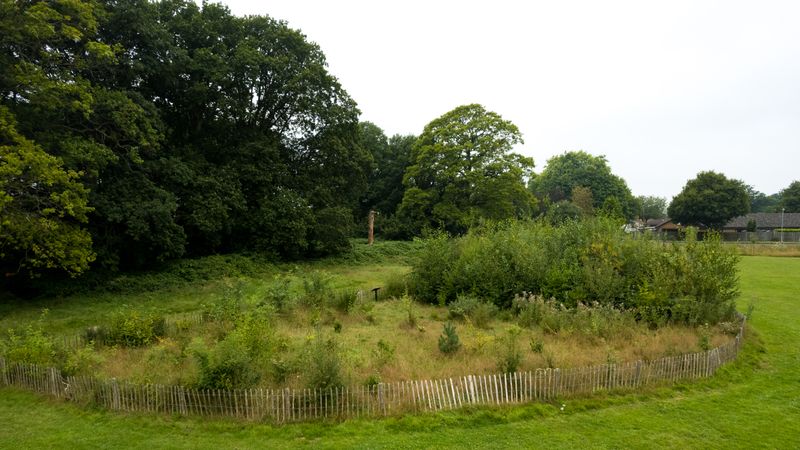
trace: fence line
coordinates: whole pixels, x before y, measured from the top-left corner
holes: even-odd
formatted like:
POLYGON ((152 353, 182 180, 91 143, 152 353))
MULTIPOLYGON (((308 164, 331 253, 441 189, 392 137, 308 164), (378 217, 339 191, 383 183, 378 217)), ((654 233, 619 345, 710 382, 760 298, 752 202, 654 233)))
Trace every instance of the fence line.
POLYGON ((144 385, 111 379, 104 380, 91 376, 63 376, 56 368, 8 362, 0 355, 0 385, 16 386, 56 398, 79 403, 97 405, 113 411, 143 412, 214 417, 233 417, 249 420, 282 423, 327 419, 343 419, 359 417, 374 417, 455 409, 470 405, 502 405, 528 403, 616 390, 630 390, 659 383, 710 377, 723 365, 735 359, 742 345, 746 319, 740 315, 741 323, 738 333, 732 341, 708 351, 651 360, 565 369, 547 368, 511 373, 463 376, 430 380, 413 380, 364 386, 339 387, 324 389, 193 389, 180 386, 144 385))

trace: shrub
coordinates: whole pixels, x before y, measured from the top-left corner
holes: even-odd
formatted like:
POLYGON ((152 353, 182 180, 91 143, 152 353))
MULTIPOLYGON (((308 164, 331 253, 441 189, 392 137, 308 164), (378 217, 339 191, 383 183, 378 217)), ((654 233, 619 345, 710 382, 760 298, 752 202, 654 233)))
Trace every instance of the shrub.
POLYGON ((373 352, 373 357, 375 358, 376 366, 383 367, 394 359, 395 347, 385 341, 381 339, 377 343, 376 348, 373 352))
POLYGON ((501 342, 501 347, 498 353, 498 368, 501 373, 513 373, 517 371, 522 361, 522 354, 518 345, 518 338, 521 331, 520 327, 513 326, 508 329, 507 334, 501 342))
POLYGON ((273 281, 267 289, 265 295, 265 302, 274 306, 277 311, 283 311, 291 307, 292 299, 289 278, 284 275, 278 275, 273 281))
POLYGON ((490 303, 484 302, 473 296, 461 295, 448 306, 450 318, 461 319, 468 319, 476 326, 482 328, 486 328, 495 316, 498 310, 496 306, 490 303))
POLYGON ((112 317, 107 330, 105 332, 105 344, 110 345, 119 345, 127 347, 139 347, 147 345, 153 342, 158 338, 164 336, 165 332, 165 322, 164 317, 153 313, 148 313, 128 308, 123 308, 115 313, 112 317))
POLYGON ((457 333, 455 327, 451 322, 446 322, 443 327, 443 331, 438 340, 438 346, 441 352, 448 355, 456 352, 460 348, 461 344, 457 333))
POLYGON ((406 275, 391 275, 380 292, 382 298, 388 299, 389 298, 400 298, 403 294, 408 292, 408 281, 406 275))
POLYGON ((242 314, 237 318, 231 331, 212 348, 208 348, 202 340, 194 340, 190 346, 190 353, 194 355, 197 361, 200 374, 197 384, 199 388, 228 389, 248 388, 253 386, 259 381, 272 352, 274 344, 274 333, 271 325, 273 314, 273 310, 265 306, 242 314))
POLYGON ((48 365, 56 365, 61 354, 61 350, 52 336, 45 333, 43 324, 48 312, 45 308, 42 312, 38 320, 30 324, 22 330, 9 329, 7 339, 0 343, 0 354, 2 354, 11 361, 31 364, 48 365))
POLYGON ((306 306, 313 307, 318 307, 326 303, 328 299, 334 296, 333 290, 330 285, 331 281, 330 277, 327 273, 320 271, 313 271, 308 277, 303 280, 303 288, 304 294, 301 299, 302 303, 306 306))
POLYGON ((358 291, 344 290, 336 292, 331 292, 328 298, 328 304, 341 312, 346 313, 350 312, 355 305, 359 297, 365 295, 358 291))
POLYGON ((339 351, 335 341, 332 339, 324 339, 321 332, 319 330, 317 334, 310 344, 308 351, 306 365, 306 383, 309 388, 324 390, 341 387, 343 384, 339 351))
POLYGON ((543 341, 534 339, 532 337, 529 344, 532 352, 538 354, 542 354, 544 350, 544 345, 543 341))
POLYGON ((405 323, 409 328, 413 328, 417 326, 417 318, 415 304, 413 299, 409 297, 408 293, 404 293, 401 300, 406 317, 405 318, 405 323))
POLYGON ((103 357, 96 352, 93 343, 88 343, 83 347, 67 353, 63 369, 64 374, 68 376, 83 375, 91 375, 95 373, 97 369, 103 361, 103 357))

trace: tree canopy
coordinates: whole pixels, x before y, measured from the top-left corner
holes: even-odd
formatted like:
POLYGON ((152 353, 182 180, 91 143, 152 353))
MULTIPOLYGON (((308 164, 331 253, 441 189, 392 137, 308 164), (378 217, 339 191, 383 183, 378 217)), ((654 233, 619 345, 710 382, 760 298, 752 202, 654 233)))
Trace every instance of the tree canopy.
POLYGON ((696 178, 688 181, 681 192, 673 199, 668 208, 668 214, 674 220, 685 225, 705 226, 712 229, 719 229, 731 219, 749 212, 750 198, 743 182, 733 179, 729 179, 722 174, 711 171, 699 173, 696 178))
POLYGON ((789 186, 780 192, 780 207, 785 209, 785 212, 797 213, 800 212, 800 181, 793 181, 789 186))
POLYGON ((602 210, 604 206, 621 209, 621 215, 628 219, 636 214, 636 203, 627 185, 623 179, 613 174, 604 156, 594 156, 583 151, 571 151, 551 158, 542 172, 531 181, 531 189, 541 198, 545 198, 552 202, 557 202, 564 199, 573 200, 571 196, 575 192, 575 188, 581 187, 589 189, 592 195, 593 209, 602 210), (608 200, 610 196, 617 200, 608 200))
POLYGON ((454 233, 461 233, 481 218, 498 219, 529 217, 535 208, 535 198, 525 189, 524 180, 533 168, 533 159, 511 152, 515 144, 523 143, 521 134, 515 125, 476 103, 458 107, 429 123, 414 144, 412 150, 412 163, 405 172, 404 183, 406 188, 399 212, 415 231, 426 227, 443 228, 454 233))
POLYGON ((96 255, 99 265, 110 268, 140 267, 173 257, 252 248, 288 257, 321 254, 346 248, 355 210, 366 186, 372 160, 361 137, 356 104, 327 70, 326 60, 319 47, 282 22, 263 16, 234 17, 224 5, 179 0, 70 1, 66 2, 0 0, 0 105, 2 109, 2 177, 4 224, 0 233, 3 267, 18 266, 20 253, 30 257, 21 267, 30 274, 50 268, 80 273, 96 255), (47 244, 26 236, 12 224, 22 216, 35 217, 49 228, 47 244), (25 199, 50 198, 50 207, 25 199))

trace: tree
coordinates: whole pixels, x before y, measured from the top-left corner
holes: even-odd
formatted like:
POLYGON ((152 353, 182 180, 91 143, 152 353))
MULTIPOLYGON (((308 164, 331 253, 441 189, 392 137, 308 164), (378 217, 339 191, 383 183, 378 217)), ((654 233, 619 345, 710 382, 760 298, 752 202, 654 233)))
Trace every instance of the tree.
POLYGON ((414 135, 395 135, 388 139, 380 128, 369 122, 363 122, 361 126, 362 145, 371 154, 373 161, 373 166, 368 178, 368 186, 366 195, 361 199, 361 216, 365 216, 372 209, 386 216, 394 214, 403 197, 404 192, 403 177, 411 159, 411 149, 416 139, 414 135))
POLYGON ((785 212, 796 213, 800 212, 800 181, 794 181, 786 188, 780 192, 781 199, 780 203, 780 207, 785 209, 785 212))
POLYGON ((88 205, 88 192, 77 180, 81 174, 63 169, 61 162, 18 133, 13 117, 6 107, 0 106, 0 266, 7 277, 22 272, 34 276, 48 269, 61 269, 73 275, 86 271, 90 262, 94 260, 89 232, 81 226, 87 221, 88 205))
POLYGON ((768 195, 756 190, 753 186, 747 184, 746 189, 750 198, 750 212, 775 212, 780 210, 781 197, 779 193, 768 195))
POLYGON ((666 217, 667 202, 666 198, 654 196, 639 196, 636 198, 639 208, 638 214, 640 219, 644 220, 653 219, 660 219, 666 217))
POLYGON ((591 215, 594 213, 593 198, 591 189, 583 186, 577 186, 572 189, 571 198, 573 204, 577 206, 582 210, 584 215, 591 215))
POLYGON ((97 264, 114 269, 139 267, 179 256, 252 249, 289 257, 301 257, 343 250, 352 227, 352 217, 365 190, 372 159, 360 137, 357 106, 329 71, 322 50, 283 22, 262 16, 235 17, 224 5, 178 0, 162 1, 132 0, 18 1, 0 0, 0 103, 15 120, 17 134, 26 140, 13 146, 18 153, 35 148, 54 158, 39 167, 47 174, 55 167, 69 174, 70 189, 82 187, 88 197, 85 222, 79 222, 90 233, 97 264))
POLYGON ((425 227, 443 228, 454 233, 464 232, 469 226, 482 218, 501 219, 530 216, 535 206, 535 199, 525 188, 523 180, 533 168, 533 159, 511 152, 514 145, 522 143, 521 133, 515 125, 478 104, 459 106, 429 123, 414 144, 412 150, 412 163, 405 172, 404 183, 407 187, 398 213, 418 232, 425 227))
POLYGON ((674 220, 685 225, 705 226, 712 229, 719 229, 731 219, 749 213, 750 200, 745 185, 741 181, 727 178, 722 174, 711 171, 699 173, 696 178, 689 180, 680 193, 671 202, 668 209, 669 216, 674 220))
POLYGON ((583 151, 572 151, 554 157, 548 160, 546 168, 531 182, 531 188, 540 198, 547 197, 553 202, 568 199, 574 201, 570 196, 576 187, 586 187, 592 192, 593 208, 600 210, 608 197, 615 197, 622 207, 622 213, 625 218, 632 218, 636 212, 635 200, 623 179, 613 174, 604 156, 593 156, 583 151))

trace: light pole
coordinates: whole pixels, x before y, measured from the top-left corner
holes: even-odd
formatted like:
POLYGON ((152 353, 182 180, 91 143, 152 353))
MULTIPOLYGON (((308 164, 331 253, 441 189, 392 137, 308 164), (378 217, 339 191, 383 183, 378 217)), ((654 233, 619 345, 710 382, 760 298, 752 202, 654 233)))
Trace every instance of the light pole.
POLYGON ((781 223, 781 244, 783 244, 783 240, 784 230, 783 231, 784 225, 784 218, 785 208, 782 208, 781 223))

